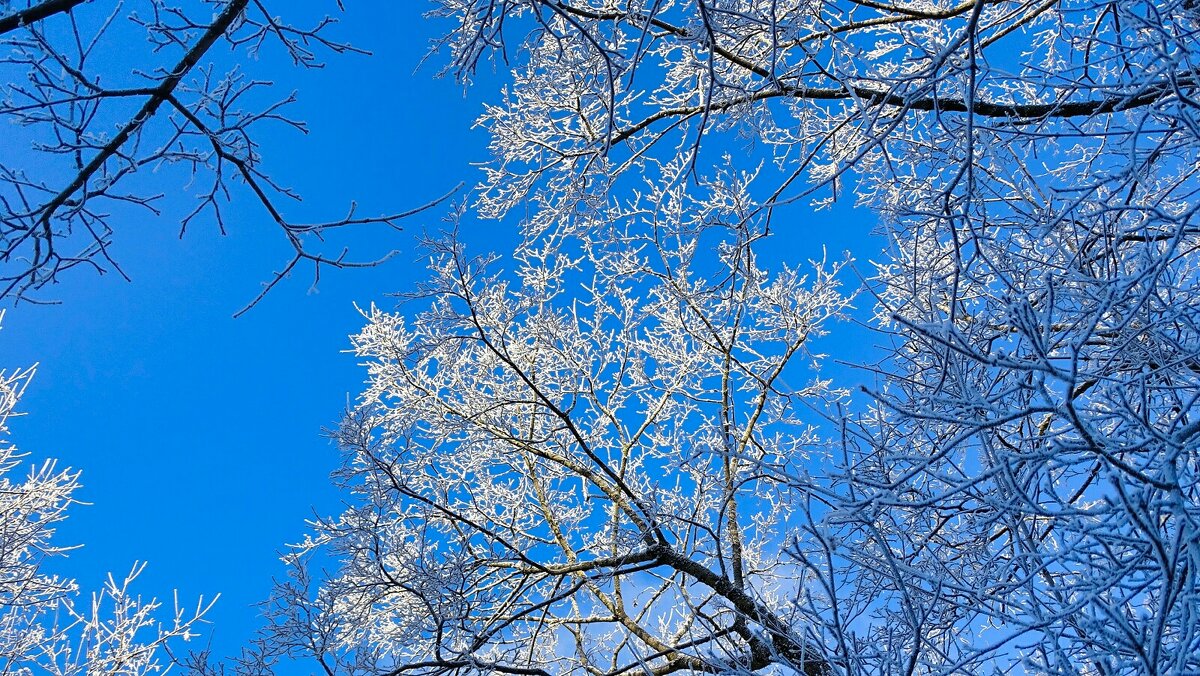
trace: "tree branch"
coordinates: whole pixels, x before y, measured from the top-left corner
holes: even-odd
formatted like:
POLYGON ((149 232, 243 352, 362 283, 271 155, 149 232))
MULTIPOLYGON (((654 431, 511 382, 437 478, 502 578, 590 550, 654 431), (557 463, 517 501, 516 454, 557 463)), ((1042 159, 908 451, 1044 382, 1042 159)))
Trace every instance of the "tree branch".
POLYGON ((93 0, 46 0, 46 1, 23 10, 19 10, 7 16, 0 18, 0 35, 10 32, 19 28, 45 19, 57 14, 69 12, 76 7, 93 0))

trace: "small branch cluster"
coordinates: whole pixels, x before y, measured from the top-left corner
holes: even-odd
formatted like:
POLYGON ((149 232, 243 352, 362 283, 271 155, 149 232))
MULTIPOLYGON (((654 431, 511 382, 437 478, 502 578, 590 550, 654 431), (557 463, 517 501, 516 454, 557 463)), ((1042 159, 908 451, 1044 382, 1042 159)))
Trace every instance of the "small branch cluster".
POLYGON ((0 72, 10 84, 0 105, 0 120, 16 129, 0 162, 0 298, 37 300, 39 291, 76 266, 124 274, 111 249, 119 221, 161 213, 164 186, 151 174, 182 170, 179 180, 198 198, 194 208, 180 217, 180 235, 202 216, 224 232, 231 219, 225 204, 244 194, 278 229, 293 251, 292 259, 267 285, 268 290, 300 263, 341 268, 376 264, 381 261, 352 261, 345 250, 326 254, 320 247, 324 234, 341 227, 375 224, 395 228, 406 213, 362 218, 352 204, 346 216, 325 222, 298 222, 285 215, 287 203, 300 197, 276 181, 264 169, 256 136, 263 125, 282 124, 303 132, 306 127, 285 112, 293 96, 270 102, 270 83, 222 66, 216 49, 222 44, 254 56, 268 45, 281 46, 299 68, 321 67, 320 55, 362 51, 327 36, 333 20, 326 17, 311 28, 298 28, 275 17, 259 0, 223 0, 184 7, 153 0, 107 9, 78 1, 41 0, 0 18, 0 72), (124 72, 111 66, 139 50, 146 51, 124 72))
POLYGON ((7 424, 33 374, 33 368, 11 372, 0 370, 0 603, 0 669, 6 673, 42 673, 65 676, 100 673, 135 676, 159 673, 172 661, 165 651, 175 641, 185 641, 198 635, 197 628, 212 605, 200 599, 191 611, 176 603, 173 614, 163 622, 157 613, 161 605, 156 599, 144 600, 130 588, 146 564, 136 564, 124 579, 109 577, 102 589, 81 603, 77 582, 48 573, 49 560, 71 549, 52 542, 56 525, 66 518, 80 473, 59 469, 52 460, 33 466, 25 479, 14 479, 12 475, 25 458, 9 440, 7 424))

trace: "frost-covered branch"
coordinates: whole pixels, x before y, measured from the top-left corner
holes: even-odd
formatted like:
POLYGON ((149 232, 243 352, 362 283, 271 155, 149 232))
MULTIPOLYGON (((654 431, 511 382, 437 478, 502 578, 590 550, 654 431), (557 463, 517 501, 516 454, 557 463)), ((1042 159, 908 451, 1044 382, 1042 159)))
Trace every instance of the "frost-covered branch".
POLYGON ((302 584, 281 586, 282 603, 271 632, 274 645, 319 659, 334 672, 419 673, 599 674, 753 671, 775 664, 807 674, 831 674, 828 652, 787 604, 802 581, 782 548, 798 496, 769 469, 799 464, 813 439, 802 430, 807 408, 838 395, 806 372, 810 342, 847 306, 829 267, 817 266, 808 278, 788 269, 772 275, 759 268, 754 250, 762 234, 736 224, 702 251, 667 213, 659 223, 644 234, 595 231, 588 241, 550 241, 520 249, 515 276, 492 271, 493 262, 469 258, 457 242, 431 243, 432 279, 405 304, 425 308, 412 318, 371 307, 354 347, 370 369, 369 387, 338 433, 347 458, 339 479, 356 497, 344 515, 315 523, 313 535, 288 558, 302 584), (307 570, 336 561, 330 576, 313 580, 307 570))
POLYGON ((213 605, 200 599, 195 608, 187 609, 176 603, 173 614, 164 618, 158 600, 140 598, 130 587, 146 565, 137 563, 124 579, 110 576, 100 591, 82 599, 77 581, 52 574, 53 559, 72 549, 53 542, 56 525, 66 518, 80 473, 61 469, 51 460, 32 466, 24 478, 13 477, 26 458, 8 438, 8 422, 34 372, 31 368, 14 371, 0 370, 0 672, 19 674, 45 673, 63 676, 101 673, 128 676, 160 673, 174 661, 166 651, 171 644, 197 637, 204 615, 213 605))

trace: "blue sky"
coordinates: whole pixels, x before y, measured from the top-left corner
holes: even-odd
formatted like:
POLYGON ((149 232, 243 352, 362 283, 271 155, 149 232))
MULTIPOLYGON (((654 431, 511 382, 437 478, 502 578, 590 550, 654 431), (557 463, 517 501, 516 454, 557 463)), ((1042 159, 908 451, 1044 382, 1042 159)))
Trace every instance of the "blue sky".
MULTIPOLYGON (((142 594, 169 600, 175 588, 184 603, 219 592, 223 597, 210 614, 214 654, 234 653, 259 624, 255 605, 269 594, 272 577, 284 572, 276 557, 284 544, 302 538, 305 518, 340 512, 341 498, 327 478, 338 462, 337 450, 321 435, 361 388, 365 374, 344 351, 363 321, 353 304, 390 303, 385 294, 405 290, 425 274, 412 235, 440 227, 441 209, 405 221, 405 232, 357 231, 348 240, 363 257, 398 248, 395 259, 376 269, 325 273, 317 293, 309 293, 310 271, 301 269, 240 320, 231 318, 288 258, 289 249, 252 201, 235 201, 227 237, 202 224, 178 241, 178 216, 190 203, 175 196, 160 220, 141 216, 119 222, 113 252, 133 281, 78 272, 50 293, 62 305, 10 307, 0 337, 0 361, 5 368, 41 363, 12 427, 14 440, 37 460, 50 457, 83 472, 80 501, 59 531, 58 543, 85 545, 51 565, 89 589, 98 588, 108 570, 122 575, 137 561, 150 561, 138 587, 142 594)), ((419 18, 424 2, 351 3, 337 33, 376 55, 331 57, 323 70, 297 71, 270 53, 247 67, 252 75, 276 79, 279 92, 299 90, 292 115, 309 123, 307 137, 280 127, 260 138, 271 174, 306 197, 289 211, 301 221, 339 217, 353 198, 364 215, 409 209, 481 174, 470 164, 487 159, 485 132, 470 129, 486 97, 494 97, 500 79, 483 72, 469 93, 451 79, 434 79, 437 62, 413 74, 438 27, 419 18)), ((844 209, 823 214, 780 235, 797 260, 819 251, 820 238, 830 241, 832 254, 861 236, 865 226, 844 209)), ((516 237, 512 225, 467 220, 463 234, 476 250, 509 248, 516 237)), ((291 11, 322 11, 333 3, 304 0, 291 11)))

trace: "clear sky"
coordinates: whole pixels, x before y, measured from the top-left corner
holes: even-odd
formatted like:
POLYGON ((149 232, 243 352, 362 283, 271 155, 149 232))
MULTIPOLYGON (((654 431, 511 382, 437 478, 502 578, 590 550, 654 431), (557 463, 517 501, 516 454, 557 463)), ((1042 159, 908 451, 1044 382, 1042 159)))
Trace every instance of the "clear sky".
MULTIPOLYGON (((283 544, 301 539, 306 517, 341 512, 341 498, 327 478, 338 462, 337 450, 321 436, 360 389, 365 375, 344 351, 363 322, 353 304, 390 303, 385 294, 406 289, 424 273, 412 235, 439 228, 442 209, 405 221, 405 232, 360 231, 351 238, 364 257, 395 248, 400 254, 381 268, 324 274, 317 293, 309 293, 309 270, 299 270, 244 318, 231 317, 288 258, 289 249, 251 200, 237 201, 226 237, 201 224, 178 241, 178 212, 188 204, 176 196, 165 217, 120 221, 112 250, 133 281, 78 272, 51 291, 62 305, 10 307, 0 337, 0 364, 9 369, 39 362, 38 373, 21 406, 29 414, 13 421, 13 439, 36 460, 52 457, 83 472, 80 501, 58 533, 58 544, 84 544, 51 569, 77 578, 85 590, 99 587, 107 570, 122 575, 137 561, 150 561, 138 587, 142 594, 169 600, 175 588, 184 603, 219 592, 223 596, 210 615, 214 654, 234 653, 259 624, 255 605, 269 594, 283 544)), ((276 79, 279 92, 299 91, 292 115, 311 127, 306 137, 280 127, 260 138, 269 173, 306 197, 289 212, 302 221, 339 217, 353 198, 364 215, 409 209, 480 175, 471 163, 487 159, 485 132, 470 129, 486 97, 494 97, 500 80, 483 72, 468 95, 451 79, 435 79, 437 61, 413 74, 439 27, 420 19, 423 2, 348 3, 338 34, 375 55, 330 57, 324 70, 300 72, 270 54, 247 68, 253 76, 276 79)), ((511 225, 467 221, 465 236, 478 250, 510 247, 515 235, 511 225)), ((822 215, 821 235, 835 252, 864 231, 861 223, 840 236, 844 211, 822 215)), ((820 248, 810 229, 798 228, 784 237, 804 258, 820 248)), ((288 11, 323 10, 330 2, 303 0, 288 11)), ((308 673, 313 665, 298 665, 295 673, 308 673)))

